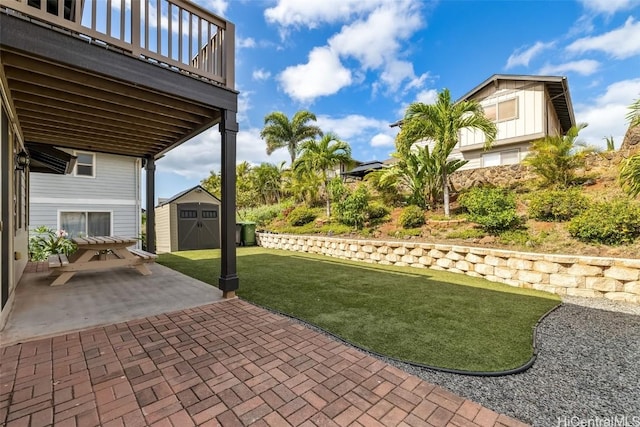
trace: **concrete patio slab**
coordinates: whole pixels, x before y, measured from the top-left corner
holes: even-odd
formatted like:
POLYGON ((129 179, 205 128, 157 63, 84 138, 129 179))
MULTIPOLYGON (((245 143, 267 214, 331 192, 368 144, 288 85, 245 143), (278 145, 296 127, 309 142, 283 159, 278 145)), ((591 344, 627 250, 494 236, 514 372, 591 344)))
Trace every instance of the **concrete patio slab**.
POLYGON ((118 268, 97 272, 79 272, 65 285, 52 287, 48 285, 54 280, 49 275, 47 263, 30 263, 16 290, 14 305, 4 328, 0 333, 0 345, 6 345, 31 339, 121 322, 197 306, 221 300, 223 293, 216 288, 158 264, 149 264, 152 275, 144 276, 132 268, 118 268))
POLYGON ((489 410, 288 319, 238 299, 203 306, 24 343, 0 347, 0 424, 11 426, 248 426, 495 426, 524 426, 520 422, 489 410))

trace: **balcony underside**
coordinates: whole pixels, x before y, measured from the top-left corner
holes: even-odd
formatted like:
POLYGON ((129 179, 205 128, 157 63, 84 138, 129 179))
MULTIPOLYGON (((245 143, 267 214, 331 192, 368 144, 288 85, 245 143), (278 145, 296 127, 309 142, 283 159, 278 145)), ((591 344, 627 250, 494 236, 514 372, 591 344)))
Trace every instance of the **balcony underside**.
POLYGON ((1 15, 0 20, 0 73, 8 90, 25 141, 77 149, 141 157, 150 156, 157 157, 219 122, 223 110, 237 111, 237 93, 208 81, 96 44, 91 44, 80 38, 9 15, 1 15))

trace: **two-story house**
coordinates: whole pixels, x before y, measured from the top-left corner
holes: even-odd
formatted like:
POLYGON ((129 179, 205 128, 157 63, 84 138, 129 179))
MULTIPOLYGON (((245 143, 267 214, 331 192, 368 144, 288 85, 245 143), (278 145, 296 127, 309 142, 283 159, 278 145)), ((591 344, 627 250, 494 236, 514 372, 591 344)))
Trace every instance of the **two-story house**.
POLYGON ((106 236, 113 235, 138 237, 141 233, 141 158, 74 150, 65 150, 76 158, 75 165, 69 174, 51 174, 32 171, 30 175, 29 213, 29 221, 31 228, 43 225, 56 230, 65 230, 70 237, 87 236, 106 236))
POLYGON ((482 106, 486 116, 495 122, 498 130, 497 135, 490 150, 484 150, 484 133, 465 129, 461 131, 458 145, 451 155, 469 161, 461 170, 519 163, 528 153, 531 142, 552 135, 564 135, 575 124, 575 120, 567 78, 559 76, 495 75, 487 79, 460 98, 460 100, 477 100, 482 106))
MULTIPOLYGON (((71 203, 48 205, 56 218, 55 227, 90 232, 116 234, 118 210, 97 207, 98 192, 109 191, 101 180, 110 167, 121 168, 114 163, 109 164, 110 155, 125 156, 145 163, 146 206, 153 207, 155 199, 155 161, 169 151, 215 125, 221 133, 222 199, 221 216, 221 272, 218 282, 224 296, 232 296, 238 286, 235 256, 235 173, 238 93, 235 89, 235 25, 187 0, 153 0, 94 2, 78 0, 0 0, 0 329, 6 320, 19 282, 28 261, 29 197, 32 190, 31 179, 40 183, 67 178, 59 175, 75 173, 74 182, 84 182, 71 188, 62 180, 54 193, 34 192, 34 201, 46 202, 61 195, 71 203), (36 171, 49 175, 29 174, 31 160, 36 171), (80 199, 93 203, 78 205, 80 199)), ((134 218, 139 210, 135 205, 135 182, 127 194, 108 193, 108 197, 129 209, 134 218)), ((150 207, 147 211, 147 251, 155 252, 155 213, 150 207)), ((38 212, 33 212, 34 227, 46 221, 38 212)), ((135 179, 133 159, 126 175, 135 179)))
MULTIPOLYGON (((457 145, 451 153, 450 158, 457 158, 469 161, 460 170, 521 163, 528 153, 531 142, 552 135, 563 135, 576 124, 569 89, 567 78, 562 76, 507 75, 495 74, 462 96, 457 102, 468 100, 477 100, 483 108, 485 115, 496 123, 498 133, 489 150, 484 149, 484 134, 479 131, 464 129, 460 132, 457 145)), ((395 126, 401 125, 401 121, 390 125, 395 126)))

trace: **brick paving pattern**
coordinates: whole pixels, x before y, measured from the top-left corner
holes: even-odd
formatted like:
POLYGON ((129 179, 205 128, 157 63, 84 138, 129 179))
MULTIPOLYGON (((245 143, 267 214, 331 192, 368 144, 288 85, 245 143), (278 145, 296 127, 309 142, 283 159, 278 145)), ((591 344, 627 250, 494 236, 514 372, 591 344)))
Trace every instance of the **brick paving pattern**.
POLYGON ((10 426, 176 426, 431 426, 521 426, 525 424, 482 407, 278 315, 236 299, 196 308, 0 348, 0 424, 10 426))

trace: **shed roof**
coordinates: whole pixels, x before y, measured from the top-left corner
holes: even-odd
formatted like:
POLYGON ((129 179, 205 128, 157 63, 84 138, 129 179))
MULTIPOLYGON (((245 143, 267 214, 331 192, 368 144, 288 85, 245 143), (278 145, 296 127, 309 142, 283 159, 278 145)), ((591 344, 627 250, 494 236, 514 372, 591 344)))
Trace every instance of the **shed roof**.
POLYGON ((193 191, 199 190, 204 192, 220 203, 221 201, 216 196, 212 194, 201 185, 197 185, 191 188, 190 188, 178 193, 171 197, 158 203, 156 207, 160 207, 173 202, 185 195, 193 191))

